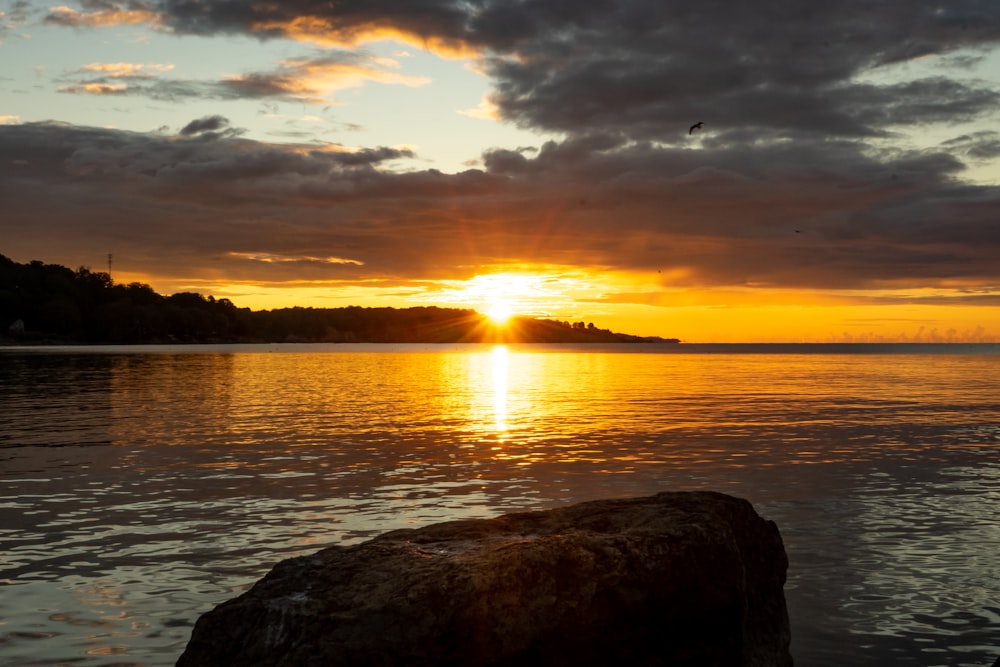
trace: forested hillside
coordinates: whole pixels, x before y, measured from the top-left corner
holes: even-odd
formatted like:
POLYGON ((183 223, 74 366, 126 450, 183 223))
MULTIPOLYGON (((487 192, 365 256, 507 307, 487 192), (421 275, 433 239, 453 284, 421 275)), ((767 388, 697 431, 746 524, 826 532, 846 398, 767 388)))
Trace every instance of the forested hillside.
POLYGON ((210 342, 600 342, 676 341, 619 334, 587 324, 518 317, 500 329, 474 310, 432 307, 392 308, 349 307, 325 309, 297 307, 257 311, 238 307, 229 300, 187 292, 164 296, 142 283, 117 284, 108 273, 35 262, 21 265, 0 254, 0 339, 8 343, 161 343, 210 342))

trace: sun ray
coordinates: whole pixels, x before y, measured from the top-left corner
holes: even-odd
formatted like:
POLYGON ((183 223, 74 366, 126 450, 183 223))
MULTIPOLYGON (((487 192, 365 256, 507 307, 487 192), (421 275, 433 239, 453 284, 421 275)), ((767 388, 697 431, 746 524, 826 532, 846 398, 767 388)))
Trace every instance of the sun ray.
POLYGON ((491 321, 498 326, 503 326, 507 324, 513 313, 511 306, 508 302, 500 300, 493 303, 490 307, 488 314, 491 321))

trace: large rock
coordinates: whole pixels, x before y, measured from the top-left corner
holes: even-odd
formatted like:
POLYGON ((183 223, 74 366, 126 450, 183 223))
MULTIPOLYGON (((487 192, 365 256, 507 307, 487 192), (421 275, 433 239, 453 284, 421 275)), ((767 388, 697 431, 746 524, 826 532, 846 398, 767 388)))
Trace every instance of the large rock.
POLYGON ((388 666, 392 665, 499 666, 791 665, 789 625, 783 592, 787 562, 777 525, 761 518, 747 501, 714 492, 664 493, 652 497, 589 502, 549 511, 513 514, 487 520, 465 520, 391 532, 356 546, 328 548, 315 554, 281 562, 249 591, 200 617, 178 667, 245 665, 388 666))

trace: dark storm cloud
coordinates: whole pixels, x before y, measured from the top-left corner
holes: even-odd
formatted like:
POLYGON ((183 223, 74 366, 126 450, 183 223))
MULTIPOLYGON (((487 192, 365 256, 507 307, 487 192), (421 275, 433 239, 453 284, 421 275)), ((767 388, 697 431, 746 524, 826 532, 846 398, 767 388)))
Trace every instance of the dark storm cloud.
MULTIPOLYGON (((409 151, 382 147, 351 152, 332 146, 273 146, 220 135, 206 142, 204 133, 188 137, 152 135, 47 123, 0 126, 0 196, 6 205, 0 226, 7 253, 17 254, 19 230, 31 229, 35 238, 45 238, 46 253, 72 257, 90 247, 110 244, 137 259, 148 272, 184 270, 199 276, 214 275, 225 266, 227 275, 248 260, 230 257, 258 253, 298 256, 346 258, 343 264, 318 262, 314 272, 347 270, 384 248, 405 244, 387 234, 383 243, 376 237, 398 221, 393 215, 384 220, 370 210, 354 217, 329 206, 339 202, 356 203, 382 196, 384 176, 376 169, 383 162, 414 157, 409 151), (45 216, 39 216, 39 206, 44 204, 45 216), (358 240, 373 239, 366 246, 358 240)), ((292 275, 294 267, 276 263, 271 270, 292 275)))
POLYGON ((961 165, 947 153, 903 153, 892 158, 863 155, 854 144, 797 145, 669 151, 633 144, 598 151, 593 148, 604 138, 587 146, 549 143, 534 159, 506 151, 487 156, 486 165, 499 173, 568 194, 576 183, 576 229, 585 237, 585 228, 606 241, 607 259, 628 257, 637 267, 690 269, 690 284, 837 287, 876 287, 909 281, 931 283, 949 278, 989 281, 999 270, 991 256, 1000 249, 1000 228, 995 224, 1000 196, 998 189, 956 185, 948 175, 961 165))
MULTIPOLYGON (((814 3, 659 0, 527 0, 515 4, 502 0, 345 0, 335 3, 305 0, 277 3, 248 3, 236 0, 165 0, 141 4, 90 3, 92 11, 149 10, 165 26, 180 33, 246 33, 264 37, 288 37, 349 42, 378 32, 404 35, 429 45, 444 44, 479 52, 497 88, 493 100, 503 117, 526 127, 571 133, 613 130, 634 138, 676 143, 686 139, 686 127, 701 119, 718 140, 814 136, 860 138, 884 135, 888 126, 971 119, 997 107, 998 91, 981 82, 931 77, 876 86, 857 77, 929 55, 974 60, 976 50, 1000 43, 1000 4, 978 0, 883 2, 860 0, 814 3)), ((311 93, 298 89, 296 72, 256 73, 218 84, 216 95, 303 98, 311 93)))
POLYGON ((503 0, 344 1, 331 3, 309 0, 275 3, 199 0, 167 0, 153 5, 167 25, 182 33, 245 32, 264 37, 300 36, 303 31, 345 41, 377 30, 390 31, 433 43, 460 45, 482 52, 497 86, 495 101, 504 117, 526 126, 568 132, 614 129, 633 137, 675 141, 694 119, 705 119, 714 131, 752 130, 765 135, 792 136, 803 133, 862 138, 880 133, 885 123, 935 121, 957 114, 968 118, 989 109, 997 100, 996 91, 968 82, 930 79, 878 89, 854 80, 857 75, 888 65, 934 55, 972 58, 956 52, 996 44, 1000 38, 1000 4, 978 0, 958 0, 944 4, 922 1, 873 3, 863 0, 814 3, 659 0, 528 0, 514 4, 503 0))
MULTIPOLYGON (((253 254, 342 258, 340 263, 320 263, 310 271, 364 277, 452 278, 457 268, 512 261, 671 272, 675 284, 845 288, 1000 283, 1000 228, 995 223, 1000 194, 996 189, 956 185, 945 174, 954 159, 945 154, 909 154, 890 161, 861 156, 851 144, 816 147, 787 145, 671 151, 605 134, 545 145, 537 153, 498 151, 485 155, 486 170, 449 175, 433 171, 394 172, 383 165, 414 156, 405 150, 381 148, 350 152, 307 146, 270 145, 232 137, 162 136, 51 124, 0 126, 0 193, 5 201, 4 238, 17 239, 16 230, 29 228, 53 241, 79 238, 107 247, 127 243, 153 267, 182 258, 197 276, 239 270, 253 254), (46 202, 45 216, 37 215, 38 202, 46 202)), ((254 270, 292 276, 294 266, 275 263, 254 270)))
POLYGON ((425 0, 388 1, 384 0, 350 0, 333 3, 322 1, 259 3, 249 3, 238 0, 216 2, 197 0, 167 0, 150 3, 164 18, 164 22, 179 32, 199 34, 230 33, 248 33, 263 37, 281 37, 289 35, 295 22, 304 17, 321 21, 323 32, 348 42, 364 32, 379 28, 395 28, 425 39, 442 39, 458 44, 467 40, 470 32, 467 26, 471 12, 477 11, 476 2, 425 0))
MULTIPOLYGON (((900 132, 987 118, 1000 104, 1000 87, 954 68, 947 78, 932 63, 974 66, 983 50, 1000 46, 1000 3, 982 0, 882 2, 839 0, 834 2, 630 0, 357 0, 250 3, 239 0, 166 0, 139 6, 93 5, 93 11, 144 10, 178 34, 240 33, 344 45, 374 34, 401 35, 434 49, 476 51, 495 88, 493 101, 506 121, 563 136, 536 149, 495 149, 482 156, 485 168, 452 175, 431 171, 400 171, 393 161, 414 156, 388 147, 349 152, 266 144, 228 137, 159 137, 54 125, 0 127, 0 185, 14 212, 0 223, 8 228, 40 224, 27 200, 30 193, 50 203, 54 237, 77 230, 135 240, 134 227, 162 217, 173 231, 146 230, 158 243, 191 261, 194 274, 225 266, 231 253, 344 258, 353 261, 320 269, 356 276, 453 277, 480 264, 532 262, 664 273, 675 286, 770 286, 825 289, 956 286, 993 288, 1000 283, 999 189, 961 183, 966 168, 1000 157, 1000 137, 993 131, 957 130, 936 148, 929 139, 921 149, 896 141, 900 132), (687 129, 698 120, 705 126, 692 136, 687 129)), ((157 80, 128 82, 128 92, 156 97, 279 98, 307 101, 325 92, 305 75, 325 56, 329 68, 351 66, 337 51, 324 56, 284 62, 273 70, 210 83, 157 80)))
MULTIPOLYGON (((382 147, 349 152, 338 147, 273 145, 237 139, 203 142, 197 137, 185 139, 93 128, 80 128, 42 123, 11 127, 25 129, 29 145, 42 147, 44 154, 61 153, 63 174, 75 179, 82 175, 94 179, 126 177, 130 181, 153 189, 162 184, 158 179, 185 173, 210 176, 219 186, 217 191, 222 192, 232 183, 242 179, 273 178, 283 181, 290 175, 302 177, 316 175, 327 177, 339 170, 353 169, 352 174, 366 173, 382 161, 413 157, 410 151, 382 147)), ((186 126, 189 135, 227 126, 229 121, 219 115, 194 121, 186 126)))
POLYGON ((877 127, 889 125, 916 125, 938 122, 957 122, 971 120, 986 112, 995 110, 1000 99, 998 91, 981 86, 965 84, 941 77, 882 86, 852 86, 840 92, 838 103, 846 113, 865 122, 868 127, 877 127))

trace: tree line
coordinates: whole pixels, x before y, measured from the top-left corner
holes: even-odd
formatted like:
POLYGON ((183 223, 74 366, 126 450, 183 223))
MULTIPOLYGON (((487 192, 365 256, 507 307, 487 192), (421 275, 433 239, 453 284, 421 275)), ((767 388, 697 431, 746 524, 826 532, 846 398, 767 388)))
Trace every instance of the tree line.
POLYGON ((676 339, 634 336, 597 328, 591 323, 516 317, 503 327, 494 326, 487 317, 471 309, 428 307, 395 308, 350 306, 339 308, 293 307, 259 311, 238 307, 229 300, 186 291, 165 297, 143 283, 115 284, 109 273, 44 263, 37 260, 21 265, 0 254, 0 339, 8 343, 76 343, 101 344, 251 342, 373 342, 398 343, 507 342, 676 342, 676 339))

